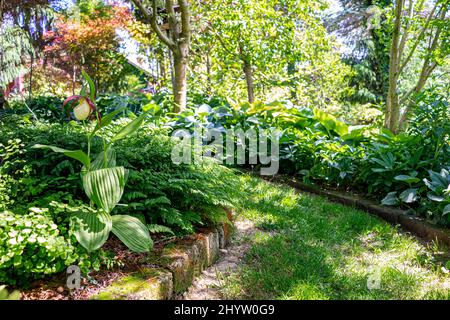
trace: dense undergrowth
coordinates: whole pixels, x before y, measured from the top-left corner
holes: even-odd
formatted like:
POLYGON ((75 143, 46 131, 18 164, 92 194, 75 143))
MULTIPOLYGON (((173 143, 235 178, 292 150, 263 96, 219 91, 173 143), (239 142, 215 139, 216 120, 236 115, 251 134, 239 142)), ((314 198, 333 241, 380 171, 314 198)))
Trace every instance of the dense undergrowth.
POLYGON ((260 132, 268 132, 274 128, 280 130, 280 172, 298 176, 306 182, 319 184, 323 186, 361 193, 369 197, 377 199, 385 205, 398 206, 408 210, 413 214, 424 216, 435 223, 448 226, 450 222, 450 122, 450 111, 448 99, 444 96, 429 91, 424 94, 418 104, 410 126, 406 131, 397 135, 377 125, 367 125, 351 126, 320 110, 295 106, 287 101, 282 102, 245 104, 232 106, 219 99, 205 100, 203 105, 185 112, 167 123, 172 127, 192 130, 196 125, 208 129, 213 128, 221 132, 227 129, 254 129, 260 132))
MULTIPOLYGON (((177 115, 168 112, 172 102, 165 93, 152 97, 143 95, 125 96, 100 96, 95 103, 103 115, 123 107, 114 123, 93 140, 92 153, 100 153, 102 146, 102 137, 112 137, 125 124, 144 111, 148 113, 145 125, 135 134, 114 144, 118 164, 130 170, 123 197, 112 213, 130 215, 141 220, 153 234, 180 235, 194 232, 196 227, 221 222, 226 218, 223 209, 247 201, 247 187, 239 182, 232 170, 205 158, 201 163, 175 165, 170 157, 174 141, 170 136, 175 129, 186 129, 193 132, 194 128, 213 129, 222 132, 231 129, 254 129, 260 132, 269 132, 276 127, 280 132, 280 172, 296 176, 309 183, 362 193, 387 205, 399 206, 439 224, 448 226, 450 222, 450 181, 449 108, 445 97, 425 94, 414 115, 414 120, 406 132, 396 135, 375 125, 351 126, 320 110, 294 106, 289 101, 232 105, 224 99, 199 96, 190 97, 190 109, 177 115)), ((62 271, 70 264, 79 264, 85 272, 114 264, 114 260, 108 252, 101 250, 90 254, 78 244, 70 227, 70 217, 73 213, 91 211, 80 180, 81 165, 75 161, 47 151, 31 149, 34 144, 54 145, 69 150, 86 150, 86 127, 74 121, 68 121, 60 110, 62 101, 55 97, 39 97, 26 103, 11 103, 12 108, 0 114, 0 211, 3 217, 0 222, 0 283, 25 284, 31 280, 62 271)))
MULTIPOLYGON (((37 143, 57 145, 67 149, 85 149, 85 128, 74 122, 68 124, 31 122, 19 116, 9 116, 2 119, 0 145, 0 210, 4 216, 1 222, 0 273, 0 282, 13 284, 19 279, 23 284, 31 279, 61 271, 69 265, 76 263, 86 272, 112 262, 107 253, 102 251, 88 254, 76 241, 69 226, 71 213, 90 210, 79 176, 81 164, 62 155, 29 148, 37 143)), ((127 185, 120 205, 114 210, 114 214, 125 213, 138 218, 148 226, 150 232, 181 235, 194 232, 196 227, 223 222, 226 216, 222 208, 232 206, 232 198, 236 189, 232 171, 206 160, 200 164, 176 165, 171 162, 172 142, 165 131, 149 125, 141 128, 137 134, 115 145, 117 162, 130 170, 127 185)), ((130 122, 124 118, 103 134, 110 135, 120 127, 120 122, 130 122)), ((93 152, 101 148, 101 139, 95 139, 92 148, 93 152)))

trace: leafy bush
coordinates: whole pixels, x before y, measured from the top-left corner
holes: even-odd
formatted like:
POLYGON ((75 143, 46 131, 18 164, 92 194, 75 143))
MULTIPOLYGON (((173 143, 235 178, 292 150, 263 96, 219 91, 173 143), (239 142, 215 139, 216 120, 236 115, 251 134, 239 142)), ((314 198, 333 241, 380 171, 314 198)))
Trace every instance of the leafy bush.
MULTIPOLYGON (((144 215, 149 225, 157 224, 172 228, 175 233, 190 233, 199 225, 206 223, 213 223, 214 217, 209 218, 212 206, 232 206, 236 186, 233 172, 210 161, 189 165, 177 165, 172 163, 171 154, 173 143, 166 130, 157 128, 151 125, 147 125, 138 130, 137 134, 115 144, 117 164, 129 168, 129 176, 122 200, 122 205, 115 208, 113 213, 144 215)), ((11 182, 1 181, 9 191, 2 195, 10 197, 10 202, 4 206, 9 207, 14 206, 26 210, 28 205, 48 207, 51 202, 61 198, 63 202, 78 200, 87 200, 81 185, 78 173, 82 165, 59 154, 55 154, 28 148, 37 143, 57 145, 65 149, 87 149, 82 126, 72 123, 66 125, 60 124, 26 123, 19 117, 9 117, 2 125, 5 133, 0 137, 0 143, 7 145, 9 140, 20 139, 20 151, 9 156, 8 164, 2 163, 0 170, 11 182)), ((127 120, 121 118, 101 133, 107 137, 114 136, 127 120)), ((102 139, 98 137, 92 140, 92 151, 94 155, 102 149, 102 139)))
POLYGON ((51 96, 46 95, 42 96, 37 96, 30 99, 18 99, 10 101, 9 106, 11 110, 9 111, 18 114, 28 115, 28 117, 35 117, 41 120, 61 121, 64 120, 64 114, 61 113, 61 108, 63 100, 62 98, 55 96, 51 96))
POLYGON ((449 112, 448 103, 441 98, 430 95, 424 98, 416 112, 414 124, 406 133, 395 135, 390 131, 374 125, 360 126, 349 126, 332 116, 319 110, 295 106, 286 101, 274 102, 266 104, 258 102, 251 105, 247 103, 232 106, 222 101, 213 106, 205 104, 206 100, 199 100, 202 104, 172 118, 166 117, 165 122, 172 130, 183 128, 191 131, 196 127, 214 129, 221 131, 237 128, 263 130, 270 128, 277 128, 281 130, 280 149, 281 172, 300 175, 305 182, 321 184, 330 187, 361 192, 379 200, 383 199, 383 204, 401 206, 432 219, 437 223, 450 224, 450 219, 441 214, 442 208, 434 203, 429 203, 427 196, 427 187, 423 180, 429 176, 429 170, 438 170, 450 164, 449 124, 448 120, 449 112))
POLYGON ((36 208, 30 208, 30 212, 24 215, 14 213, 9 211, 0 212, 0 282, 11 284, 22 283, 27 280, 36 278, 62 271, 66 267, 78 260, 77 249, 65 237, 61 235, 57 225, 52 220, 48 215, 48 210, 44 210, 36 208))

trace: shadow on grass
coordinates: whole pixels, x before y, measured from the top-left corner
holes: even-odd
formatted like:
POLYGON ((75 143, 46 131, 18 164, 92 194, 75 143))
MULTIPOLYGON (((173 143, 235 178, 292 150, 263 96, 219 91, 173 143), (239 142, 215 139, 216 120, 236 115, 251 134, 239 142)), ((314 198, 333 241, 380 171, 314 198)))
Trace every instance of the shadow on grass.
POLYGON ((248 299, 392 299, 449 298, 449 276, 437 271, 433 261, 433 254, 413 238, 399 233, 395 228, 382 221, 363 212, 337 204, 333 204, 320 197, 298 194, 291 188, 274 185, 254 178, 242 177, 242 182, 248 197, 242 197, 239 211, 242 218, 251 219, 261 231, 252 239, 253 245, 246 257, 242 267, 237 274, 225 280, 224 293, 227 298, 248 299), (372 287, 368 289, 368 279, 372 287))

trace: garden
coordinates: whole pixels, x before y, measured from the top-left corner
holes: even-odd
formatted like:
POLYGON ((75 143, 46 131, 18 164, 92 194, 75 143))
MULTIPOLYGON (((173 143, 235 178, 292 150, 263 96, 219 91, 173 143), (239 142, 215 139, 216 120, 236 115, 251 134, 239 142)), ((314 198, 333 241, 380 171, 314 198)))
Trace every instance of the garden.
POLYGON ((390 300, 450 299, 450 0, 225 0, 219 1, 161 0, 0 0, 0 300, 210 300, 390 300))

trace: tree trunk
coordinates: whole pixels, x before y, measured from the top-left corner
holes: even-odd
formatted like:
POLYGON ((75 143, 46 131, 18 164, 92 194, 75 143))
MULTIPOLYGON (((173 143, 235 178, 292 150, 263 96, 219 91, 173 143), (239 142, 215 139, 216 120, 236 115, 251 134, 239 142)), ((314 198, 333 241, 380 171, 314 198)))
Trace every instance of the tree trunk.
POLYGON ((385 119, 385 127, 395 133, 397 131, 397 127, 399 122, 400 114, 400 108, 399 99, 397 91, 397 84, 392 84, 390 82, 387 100, 387 111, 385 119))
POLYGON ((403 2, 402 0, 396 2, 394 27, 390 52, 389 77, 389 86, 387 100, 386 102, 387 106, 385 117, 385 127, 394 132, 397 132, 400 116, 400 106, 398 92, 398 85, 400 62, 400 58, 399 54, 401 22, 402 18, 403 2))
POLYGON ((76 78, 76 68, 75 64, 73 64, 72 77, 72 94, 75 95, 76 78))
POLYGON ((174 60, 174 82, 173 88, 174 100, 175 104, 173 110, 174 113, 182 112, 186 110, 187 96, 187 69, 188 59, 181 54, 176 54, 173 56, 174 60))
POLYGON ((291 96, 292 101, 297 102, 297 87, 295 79, 297 73, 297 69, 295 63, 296 62, 289 62, 287 66, 288 75, 290 78, 290 89, 289 87, 290 93, 290 98, 291 96))
POLYGON ((212 85, 211 68, 211 61, 209 51, 208 51, 206 55, 206 60, 207 78, 207 85, 206 92, 209 94, 213 93, 212 92, 212 85))
POLYGON ((5 92, 3 88, 0 88, 0 109, 4 109, 6 107, 5 92))
POLYGON ((255 100, 254 89, 253 72, 251 64, 248 61, 244 61, 244 63, 243 70, 245 75, 247 88, 248 102, 252 104, 255 100))
POLYGON ((30 60, 31 60, 30 64, 29 85, 29 99, 31 100, 33 96, 33 87, 32 89, 33 81, 33 71, 34 57, 32 54, 30 60))

